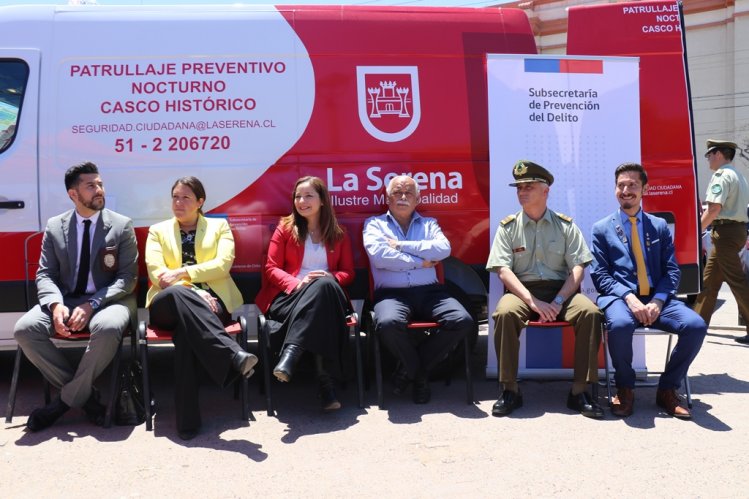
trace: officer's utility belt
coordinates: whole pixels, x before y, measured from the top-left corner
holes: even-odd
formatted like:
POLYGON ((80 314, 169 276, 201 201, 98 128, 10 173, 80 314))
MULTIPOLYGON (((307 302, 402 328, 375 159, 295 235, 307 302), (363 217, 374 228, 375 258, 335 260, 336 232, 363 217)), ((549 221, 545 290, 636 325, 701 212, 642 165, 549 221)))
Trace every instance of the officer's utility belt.
POLYGON ((739 224, 743 225, 747 222, 735 221, 737 220, 723 219, 717 219, 712 222, 712 224, 717 226, 722 225, 728 225, 739 224))

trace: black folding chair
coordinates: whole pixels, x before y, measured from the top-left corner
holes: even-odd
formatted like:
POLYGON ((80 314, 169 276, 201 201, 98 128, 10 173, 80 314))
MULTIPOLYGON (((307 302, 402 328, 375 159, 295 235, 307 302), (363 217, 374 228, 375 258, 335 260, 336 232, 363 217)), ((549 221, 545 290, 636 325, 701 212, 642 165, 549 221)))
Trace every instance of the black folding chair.
MULTIPOLYGON (((36 232, 25 239, 25 285, 27 309, 30 310, 37 303, 35 284, 36 269, 38 265, 38 259, 41 248, 41 242, 32 242, 36 237, 41 238, 44 232, 36 232), (35 259, 31 257, 32 252, 36 255, 35 259)), ((108 397, 106 408, 104 427, 110 428, 112 420, 119 386, 119 368, 122 350, 122 339, 126 336, 130 335, 132 347, 136 344, 134 338, 129 329, 127 329, 120 340, 117 350, 111 364, 111 373, 108 397)), ((21 363, 24 356, 22 349, 17 346, 6 411, 6 423, 11 423, 14 413, 21 363)), ((65 337, 57 335, 53 337, 60 345, 82 347, 90 338, 90 332, 86 330, 65 337)), ((44 379, 44 398, 45 404, 49 404, 51 400, 50 387, 49 381, 44 379)))
MULTIPOLYGON (((111 372, 109 384, 109 390, 105 416, 104 427, 109 429, 112 421, 116 399, 119 387, 119 369, 122 351, 122 338, 121 338, 114 357, 111 362, 111 372)), ((20 346, 16 350, 14 365, 6 412, 6 423, 11 423, 14 412, 20 371, 21 362, 24 356, 23 352, 20 346)), ((66 346, 83 347, 90 338, 91 334, 87 331, 75 333, 68 337, 56 335, 52 339, 70 344, 66 346)), ((49 404, 51 400, 50 388, 50 384, 45 378, 44 383, 44 398, 45 404, 49 404)), ((127 330, 124 336, 130 336, 132 342, 132 336, 127 330)))
MULTIPOLYGON (((261 386, 265 394, 267 407, 267 415, 272 417, 275 413, 272 398, 272 375, 271 371, 275 357, 272 352, 271 341, 271 321, 261 313, 258 317, 258 339, 260 358, 262 365, 263 384, 261 386)), ((356 339, 357 351, 357 380, 361 380, 361 375, 358 371, 361 369, 359 356, 358 343, 358 332, 356 329, 359 323, 358 315, 354 312, 346 317, 346 326, 356 339)), ((357 383, 358 393, 359 407, 363 408, 363 390, 361 382, 357 383)))
MULTIPOLYGON (((374 353, 375 377, 377 390, 378 408, 384 409, 384 398, 382 368, 381 341, 374 328, 375 320, 375 315, 372 305, 367 312, 366 326, 362 331, 366 334, 367 346, 367 351, 371 350, 368 345, 373 344, 374 353)), ((474 403, 471 363, 471 342, 470 335, 465 335, 464 340, 465 370, 466 380, 466 403, 470 405, 474 403)), ((438 322, 409 321, 406 327, 409 332, 428 334, 440 327, 438 322)), ((360 340, 358 333, 355 337, 355 344, 357 359, 357 381, 362 394, 364 384, 360 340)), ((435 268, 438 281, 444 285, 444 271, 441 264, 437 264, 435 268)), ((373 303, 374 289, 374 282, 370 271, 369 275, 370 283, 370 303, 373 303)), ((445 385, 449 385, 451 381, 450 373, 452 369, 448 369, 445 385)), ((449 356, 450 364, 452 364, 453 351, 449 356)), ((363 406, 363 400, 359 403, 363 406)))
MULTIPOLYGON (((664 366, 664 370, 668 363, 672 350, 672 344, 673 336, 677 334, 651 327, 641 327, 636 329, 633 334, 635 336, 659 336, 668 335, 668 340, 664 366)), ((604 350, 606 354, 605 365, 605 372, 608 403, 611 405, 612 401, 612 379, 614 370, 609 368, 609 361, 610 357, 607 338, 609 332, 603 331, 603 335, 604 350)), ((691 389, 688 377, 686 373, 683 380, 687 401, 688 407, 692 409, 692 405, 691 389)), ((636 379, 635 387, 653 386, 657 386, 658 382, 645 380, 636 379)), ((659 375, 665 371, 651 371, 647 370, 647 375, 659 375)))
MULTIPOLYGON (((146 419, 146 431, 152 431, 152 420, 150 380, 148 357, 148 344, 172 342, 173 331, 156 328, 141 320, 138 330, 138 343, 140 350, 140 356, 143 372, 143 391, 145 403, 146 419)), ((256 421, 255 417, 249 409, 248 380, 245 376, 239 376, 234 395, 236 399, 239 390, 241 417, 242 421, 256 421)), ((240 316, 238 320, 225 327, 226 333, 235 338, 243 350, 247 351, 248 344, 247 324, 246 317, 240 316)))

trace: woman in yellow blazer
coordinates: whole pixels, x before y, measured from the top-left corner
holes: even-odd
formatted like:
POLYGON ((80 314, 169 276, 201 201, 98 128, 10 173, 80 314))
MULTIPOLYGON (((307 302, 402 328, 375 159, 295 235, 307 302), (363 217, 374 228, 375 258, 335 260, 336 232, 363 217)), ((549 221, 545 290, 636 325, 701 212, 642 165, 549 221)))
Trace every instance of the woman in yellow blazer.
POLYGON ((206 196, 202 183, 196 177, 183 177, 176 181, 171 189, 173 218, 150 227, 146 247, 146 264, 151 285, 146 298, 146 306, 149 310, 151 324, 160 328, 174 331, 176 381, 175 386, 175 399, 177 430, 181 438, 190 439, 196 436, 201 424, 198 396, 198 366, 202 366, 212 380, 223 387, 229 385, 239 373, 249 378, 257 361, 256 356, 246 352, 226 333, 224 327, 231 319, 231 312, 242 304, 243 299, 229 272, 234 259, 234 240, 228 224, 225 219, 209 219, 203 216, 202 209, 206 196))

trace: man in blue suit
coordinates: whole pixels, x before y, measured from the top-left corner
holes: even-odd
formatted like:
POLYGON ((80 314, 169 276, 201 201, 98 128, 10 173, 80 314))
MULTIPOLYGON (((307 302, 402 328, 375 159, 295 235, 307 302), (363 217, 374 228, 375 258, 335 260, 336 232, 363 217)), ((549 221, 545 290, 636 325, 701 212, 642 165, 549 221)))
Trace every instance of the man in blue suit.
POLYGON ((689 410, 681 405, 676 391, 701 347, 707 328, 703 319, 674 296, 680 279, 680 271, 674 256, 674 245, 666 221, 646 213, 641 208, 642 195, 647 190, 647 175, 641 164, 625 163, 615 169, 615 193, 621 209, 594 224, 592 235, 592 252, 594 257, 591 274, 595 286, 600 295, 596 302, 604 312, 609 339, 608 343, 615 374, 617 394, 612 403, 612 414, 625 417, 633 413, 635 373, 632 367, 632 335, 636 328, 646 326, 676 333, 679 339, 659 383, 656 398, 656 404, 672 416, 684 419, 692 418, 689 410))

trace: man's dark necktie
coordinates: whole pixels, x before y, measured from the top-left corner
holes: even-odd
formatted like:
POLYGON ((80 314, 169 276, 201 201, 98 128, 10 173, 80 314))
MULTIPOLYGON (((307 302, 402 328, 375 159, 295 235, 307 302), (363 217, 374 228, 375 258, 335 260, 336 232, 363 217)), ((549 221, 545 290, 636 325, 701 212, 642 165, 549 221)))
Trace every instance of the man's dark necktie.
POLYGON ((86 291, 88 280, 88 276, 90 269, 90 233, 89 229, 91 224, 91 220, 83 220, 84 231, 82 240, 80 260, 75 291, 75 295, 83 295, 86 291))

